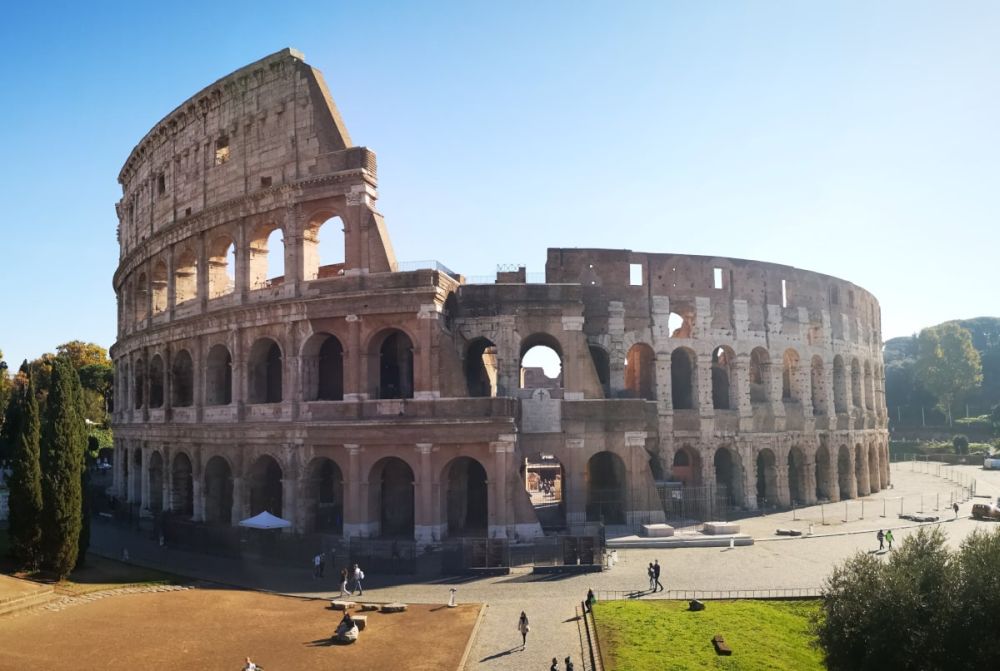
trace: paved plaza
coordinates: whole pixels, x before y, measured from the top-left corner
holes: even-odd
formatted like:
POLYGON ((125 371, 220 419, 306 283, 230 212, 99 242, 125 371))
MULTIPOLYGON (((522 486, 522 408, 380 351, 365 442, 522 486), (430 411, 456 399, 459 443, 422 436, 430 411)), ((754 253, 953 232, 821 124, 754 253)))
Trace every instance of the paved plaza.
MULTIPOLYGON (((573 656, 578 669, 583 669, 580 623, 575 619, 577 607, 589 588, 605 594, 643 590, 647 585, 645 566, 656 558, 661 562, 667 598, 679 591, 818 589, 833 566, 855 552, 876 549, 875 530, 892 527, 899 543, 919 525, 897 518, 900 496, 906 511, 941 515, 941 524, 953 546, 976 528, 992 528, 992 524, 968 519, 971 503, 963 500, 957 521, 950 507, 952 496, 962 498, 962 488, 976 479, 976 493, 995 497, 1000 491, 1000 472, 986 472, 976 466, 940 468, 937 464, 893 464, 893 488, 865 498, 865 512, 862 520, 859 501, 849 501, 846 516, 843 502, 741 520, 742 528, 756 539, 751 547, 619 550, 617 565, 603 573, 566 577, 536 576, 526 573, 460 581, 448 578, 401 585, 396 577, 367 575, 365 599, 417 603, 445 603, 453 586, 460 602, 484 602, 489 604, 470 653, 466 669, 547 669, 552 657, 573 656), (522 652, 516 625, 521 609, 527 612, 532 626, 526 648, 522 652), (780 539, 773 534, 777 527, 802 529, 807 535, 780 539), (808 536, 809 523, 813 524, 813 536, 808 536), (881 517, 884 498, 886 517, 881 517)), ((300 570, 238 562, 166 548, 114 527, 96 526, 92 549, 114 556, 128 543, 132 561, 203 579, 296 595, 335 595, 337 588, 332 578, 319 583, 313 579, 306 561, 300 570)), ((660 593, 639 598, 660 598, 660 593)))

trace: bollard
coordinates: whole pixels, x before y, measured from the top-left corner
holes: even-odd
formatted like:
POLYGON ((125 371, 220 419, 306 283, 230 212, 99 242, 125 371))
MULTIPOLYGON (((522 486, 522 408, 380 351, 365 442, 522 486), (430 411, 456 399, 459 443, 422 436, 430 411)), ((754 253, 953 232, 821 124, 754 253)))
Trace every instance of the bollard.
POLYGON ((936 502, 935 511, 940 510, 940 495, 938 492, 936 495, 936 502))
POLYGON ((844 523, 848 522, 848 504, 845 500, 845 508, 844 523))
POLYGON ((825 508, 824 504, 821 504, 821 523, 826 526, 825 519, 825 508))
POLYGON ((865 499, 862 498, 860 501, 861 505, 861 512, 859 520, 860 519, 864 519, 864 509, 865 499))
POLYGON ((883 496, 883 511, 882 516, 883 518, 886 517, 886 500, 883 496))
POLYGON ((457 589, 453 587, 450 590, 450 596, 448 604, 448 607, 451 608, 457 607, 456 598, 456 593, 457 589))
POLYGON ((903 498, 902 495, 899 499, 900 507, 899 515, 902 516, 903 514, 903 498))

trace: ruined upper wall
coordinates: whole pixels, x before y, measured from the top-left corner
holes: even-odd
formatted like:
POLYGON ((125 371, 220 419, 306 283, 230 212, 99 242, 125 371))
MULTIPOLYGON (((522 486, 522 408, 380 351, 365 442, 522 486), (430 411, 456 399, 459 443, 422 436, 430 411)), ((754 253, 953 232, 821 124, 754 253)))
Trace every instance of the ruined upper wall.
POLYGON ((862 343, 873 348, 881 347, 880 307, 874 296, 855 284, 833 277, 784 265, 734 258, 635 252, 628 250, 557 248, 547 250, 546 283, 579 283, 583 288, 588 320, 606 316, 609 300, 623 303, 627 319, 646 320, 658 296, 669 298, 670 310, 714 329, 734 329, 737 322, 746 319, 750 330, 764 331, 768 321, 781 323, 790 332, 798 331, 804 322, 817 329, 824 328, 824 320, 828 318, 831 337, 862 343), (632 277, 634 265, 641 269, 641 276, 632 277), (707 305, 710 315, 701 314, 707 305))
POLYGON ((361 167, 375 175, 373 154, 351 148, 351 140, 319 72, 304 62, 302 53, 286 48, 238 70, 198 92, 161 120, 134 148, 119 175, 124 194, 116 207, 119 220, 119 238, 122 255, 170 224, 252 192, 275 187, 316 174, 361 167))

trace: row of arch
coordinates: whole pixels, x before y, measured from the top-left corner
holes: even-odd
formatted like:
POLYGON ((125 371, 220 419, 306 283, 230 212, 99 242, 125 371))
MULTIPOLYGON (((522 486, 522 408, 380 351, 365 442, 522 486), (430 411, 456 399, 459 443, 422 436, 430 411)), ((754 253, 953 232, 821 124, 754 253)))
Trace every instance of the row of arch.
MULTIPOLYGON (((316 457, 307 464, 300 482, 287 478, 278 460, 267 453, 256 458, 244 474, 235 473, 232 463, 222 454, 208 458, 197 486, 193 461, 184 450, 174 452, 169 464, 159 450, 152 450, 143 465, 143 450, 137 448, 125 453, 123 476, 127 500, 142 500, 143 506, 155 514, 166 510, 183 517, 199 517, 208 524, 233 525, 242 515, 251 516, 264 511, 288 519, 303 515, 298 526, 305 532, 343 534, 346 485, 341 467, 330 457, 316 457), (298 511, 286 510, 285 487, 297 487, 298 511), (138 475, 145 467, 149 487, 145 495, 138 475), (235 488, 239 486, 245 486, 241 499, 235 488), (198 491, 203 499, 196 505, 195 497, 198 491)), ((486 536, 489 528, 489 502, 487 469, 474 457, 458 456, 447 462, 440 471, 441 497, 438 518, 450 536, 486 536)), ((373 463, 368 474, 368 516, 377 523, 377 536, 392 538, 413 538, 417 480, 410 464, 400 457, 386 456, 373 463)), ((604 451, 591 455, 586 467, 586 519, 624 524, 627 505, 627 481, 624 461, 615 453, 604 451)), ((525 465, 521 466, 521 480, 527 488, 525 465)))
MULTIPOLYGON (((722 490, 730 505, 743 506, 747 501, 754 500, 758 506, 813 504, 818 501, 837 501, 878 492, 889 485, 888 456, 884 447, 871 443, 865 446, 858 442, 853 449, 842 443, 833 454, 826 445, 820 445, 811 459, 801 447, 792 446, 782 459, 776 450, 765 448, 757 449, 753 464, 744 464, 739 451, 731 447, 719 447, 711 453, 714 484, 722 490), (753 468, 748 480, 746 468, 753 468)), ((702 486, 702 454, 685 445, 675 452, 672 465, 672 476, 690 486, 702 486)))
MULTIPOLYGON (((192 243, 183 243, 172 251, 169 258, 155 258, 148 270, 139 270, 134 279, 126 284, 123 303, 123 314, 137 324, 170 308, 171 288, 174 306, 199 298, 199 291, 206 291, 208 299, 219 298, 235 291, 238 285, 238 274, 245 275, 245 286, 251 290, 266 288, 284 282, 287 255, 283 227, 271 222, 256 226, 247 238, 246 269, 242 270, 235 232, 222 233, 211 239, 205 246, 206 268, 200 269, 198 249, 192 243)), ((343 242, 338 246, 320 244, 320 230, 331 230, 335 236, 343 233, 344 225, 340 217, 324 211, 316 214, 308 222, 303 233, 302 264, 302 278, 307 281, 337 275, 343 266, 344 254, 343 242)))

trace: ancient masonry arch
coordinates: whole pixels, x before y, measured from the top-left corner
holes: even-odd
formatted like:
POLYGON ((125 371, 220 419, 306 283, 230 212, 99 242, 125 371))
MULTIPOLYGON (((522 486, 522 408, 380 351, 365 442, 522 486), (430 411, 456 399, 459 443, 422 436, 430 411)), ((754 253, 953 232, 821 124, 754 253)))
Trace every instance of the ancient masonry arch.
POLYGON ((113 280, 119 306, 115 364, 115 493, 142 514, 168 513, 210 527, 230 525, 258 509, 282 514, 300 533, 389 538, 431 545, 449 537, 529 538, 547 532, 586 532, 594 522, 630 527, 667 518, 670 489, 710 497, 713 505, 750 509, 846 499, 889 487, 880 315, 877 298, 848 281, 782 265, 728 258, 568 247, 548 249, 543 281, 520 266, 500 266, 495 277, 474 281, 437 262, 398 263, 378 202, 378 167, 374 151, 354 143, 319 73, 288 48, 247 65, 192 95, 142 137, 117 175, 123 191, 116 206, 121 255, 113 280), (522 363, 528 348, 550 347, 560 367, 554 379, 522 363))

